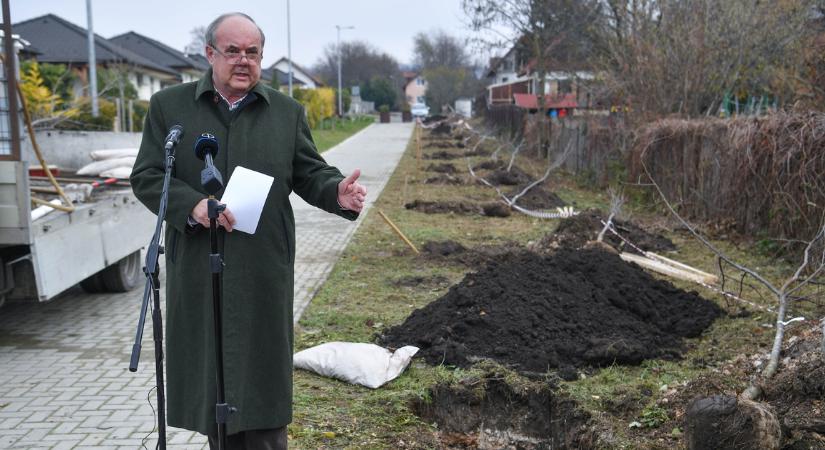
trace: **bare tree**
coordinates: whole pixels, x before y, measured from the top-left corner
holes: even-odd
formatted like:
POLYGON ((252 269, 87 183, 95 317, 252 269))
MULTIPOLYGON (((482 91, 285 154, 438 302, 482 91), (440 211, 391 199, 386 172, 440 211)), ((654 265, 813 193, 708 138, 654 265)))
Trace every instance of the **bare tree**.
MULTIPOLYGON (((462 0, 462 8, 469 19, 473 30, 477 32, 475 42, 482 47, 488 49, 515 47, 525 55, 530 69, 534 70, 538 109, 542 114, 546 113, 544 101, 546 76, 549 71, 567 71, 572 68, 576 69, 587 60, 590 53, 590 31, 601 16, 602 0, 462 0)), ((539 133, 538 145, 541 152, 546 140, 543 131, 539 133)))
POLYGON ((205 56, 206 38, 206 27, 202 26, 196 26, 190 31, 191 41, 184 49, 184 53, 189 54, 205 56))
POLYGON ((458 39, 439 30, 428 34, 420 33, 413 38, 414 50, 414 64, 416 69, 420 70, 427 82, 426 96, 427 102, 436 112, 443 111, 443 106, 452 104, 457 98, 464 96, 474 96, 481 88, 480 81, 476 78, 469 54, 463 42, 458 39))
MULTIPOLYGON (((394 85, 400 85, 401 81, 399 65, 396 59, 365 42, 359 41, 341 42, 341 54, 343 86, 363 85, 375 78, 392 80, 394 85)), ((314 66, 313 70, 327 85, 337 85, 338 67, 338 54, 335 43, 331 43, 325 47, 323 55, 314 66)))
POLYGON ((769 97, 771 101, 779 104, 791 101, 798 86, 806 35, 811 32, 810 21, 814 0, 802 0, 787 2, 768 2, 757 0, 604 0, 603 16, 592 30, 596 52, 594 60, 614 97, 631 104, 644 118, 676 113, 692 116, 716 114, 726 96, 739 94, 769 97))
POLYGON ((423 70, 441 67, 456 68, 467 68, 472 67, 471 59, 466 49, 465 43, 441 30, 428 33, 419 33, 415 35, 413 39, 414 55, 413 64, 417 70, 423 70))

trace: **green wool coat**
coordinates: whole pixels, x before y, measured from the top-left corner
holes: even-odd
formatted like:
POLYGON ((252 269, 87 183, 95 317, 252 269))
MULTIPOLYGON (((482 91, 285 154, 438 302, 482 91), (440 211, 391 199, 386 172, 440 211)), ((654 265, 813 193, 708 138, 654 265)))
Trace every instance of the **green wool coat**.
POLYGON ((196 204, 207 196, 200 183, 200 172, 204 166, 192 149, 199 134, 209 132, 218 139, 220 147, 214 163, 227 183, 238 165, 275 177, 255 234, 219 231, 219 244, 225 264, 222 281, 222 303, 225 389, 227 402, 239 410, 228 419, 229 435, 245 430, 275 428, 289 424, 292 415, 293 275, 295 251, 294 218, 288 196, 293 190, 311 205, 354 221, 358 214, 341 209, 337 202, 337 184, 344 178, 337 169, 326 164, 315 148, 302 106, 292 99, 260 83, 253 88, 256 98, 239 111, 229 112, 214 89, 211 69, 200 81, 177 85, 160 91, 151 98, 139 152, 130 180, 137 198, 157 215, 164 171, 163 140, 171 126, 181 124, 185 134, 176 149, 174 169, 169 192, 165 234, 166 284, 166 344, 168 425, 205 433, 216 431, 215 416, 216 386, 212 292, 208 256, 210 252, 209 229, 187 227, 187 218, 196 204))

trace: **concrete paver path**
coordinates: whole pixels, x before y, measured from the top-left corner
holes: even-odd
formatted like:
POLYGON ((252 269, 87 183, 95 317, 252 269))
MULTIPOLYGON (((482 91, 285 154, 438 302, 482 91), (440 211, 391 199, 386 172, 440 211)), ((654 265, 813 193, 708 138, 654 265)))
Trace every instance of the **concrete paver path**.
MULTIPOLYGON (((12 304, 0 309, 0 449, 153 449, 156 442, 154 404, 156 397, 151 319, 147 318, 140 365, 137 374, 127 370, 143 290, 142 285, 128 294, 107 294, 89 295, 75 288, 51 302, 43 304, 12 304)), ((311 207, 296 196, 292 196, 296 220, 295 314, 297 320, 326 278, 361 221, 350 222, 311 207)), ((361 183, 369 190, 366 208, 377 198, 400 158, 412 133, 412 124, 393 123, 372 125, 323 155, 327 160, 348 175, 356 166, 362 169, 361 183)), ((208 449, 204 436, 184 430, 168 428, 167 441, 169 449, 208 449)))

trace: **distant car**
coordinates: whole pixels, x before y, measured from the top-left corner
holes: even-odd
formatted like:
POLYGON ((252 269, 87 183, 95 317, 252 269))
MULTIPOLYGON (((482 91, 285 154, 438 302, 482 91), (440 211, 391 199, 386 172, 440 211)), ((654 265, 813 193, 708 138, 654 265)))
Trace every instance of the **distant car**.
POLYGON ((429 108, 426 104, 420 103, 416 103, 411 106, 411 113, 413 117, 425 117, 429 115, 429 108))

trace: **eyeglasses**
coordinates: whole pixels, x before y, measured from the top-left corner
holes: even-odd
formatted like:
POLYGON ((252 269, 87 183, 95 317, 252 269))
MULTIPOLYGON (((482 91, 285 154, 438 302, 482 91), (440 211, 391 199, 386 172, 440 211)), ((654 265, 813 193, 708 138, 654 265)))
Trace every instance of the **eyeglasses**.
POLYGON ((244 56, 249 62, 256 63, 261 60, 261 53, 256 49, 249 49, 244 51, 231 47, 226 52, 222 52, 213 46, 210 46, 213 50, 225 58, 229 64, 239 64, 244 56))

